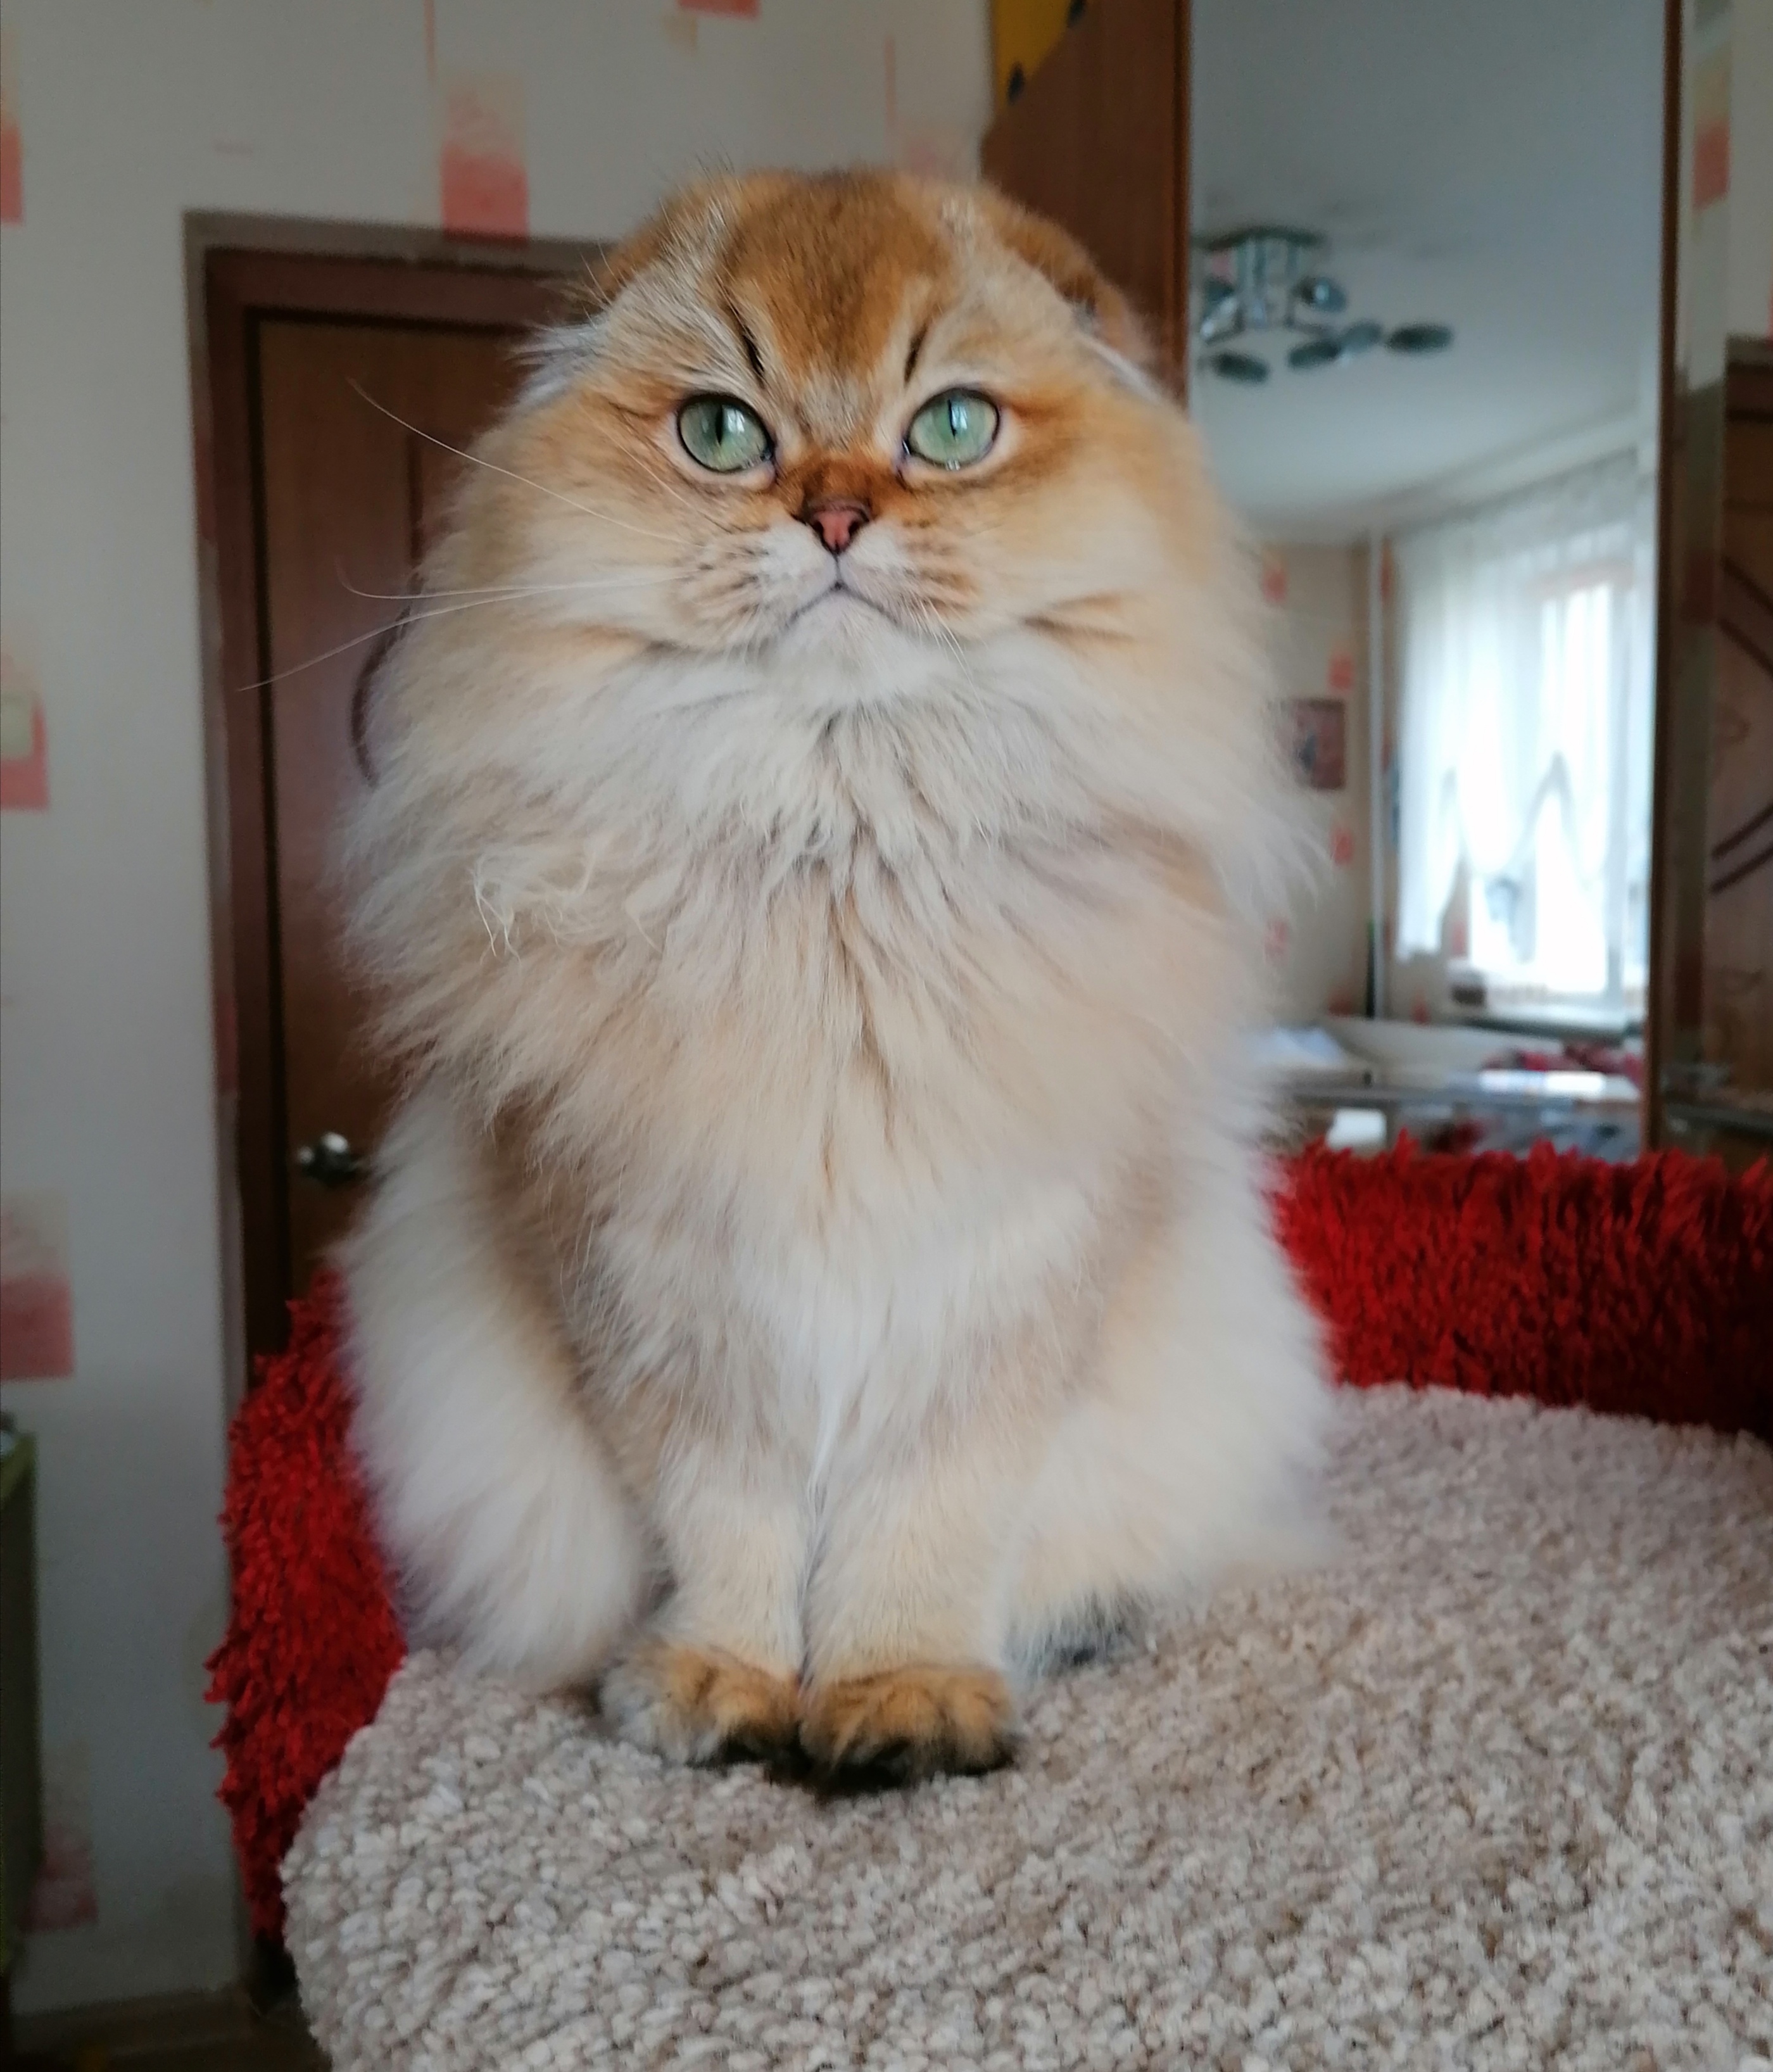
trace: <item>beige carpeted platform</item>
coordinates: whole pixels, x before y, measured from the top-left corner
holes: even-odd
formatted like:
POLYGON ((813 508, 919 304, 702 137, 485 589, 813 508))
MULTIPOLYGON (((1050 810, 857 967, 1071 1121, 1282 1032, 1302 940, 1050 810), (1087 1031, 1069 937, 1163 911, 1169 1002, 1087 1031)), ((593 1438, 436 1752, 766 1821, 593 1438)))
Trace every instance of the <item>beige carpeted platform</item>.
POLYGON ((1018 1770, 895 1795, 829 1802, 751 1770, 687 1774, 605 1740, 584 1708, 468 1684, 436 1656, 414 1659, 315 1802, 286 1867, 290 1937, 311 2021, 340 2072, 574 2066, 771 2068, 1382 2067, 1732 2072, 1773 2060, 1773 1453, 1758 1442, 1430 1392, 1343 1396, 1331 1486, 1343 1552, 1315 1577, 1223 1594, 1200 1618, 1039 1692, 1018 1770))

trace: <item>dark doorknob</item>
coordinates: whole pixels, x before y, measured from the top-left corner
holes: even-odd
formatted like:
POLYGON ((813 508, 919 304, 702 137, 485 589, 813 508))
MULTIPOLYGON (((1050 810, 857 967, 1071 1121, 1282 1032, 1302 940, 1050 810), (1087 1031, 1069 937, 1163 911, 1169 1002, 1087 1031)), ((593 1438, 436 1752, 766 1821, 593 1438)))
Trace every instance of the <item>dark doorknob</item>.
POLYGON ((363 1179, 368 1170, 368 1161, 356 1153, 347 1138, 335 1131, 323 1132, 314 1142, 300 1147, 296 1153, 296 1163, 302 1174, 323 1186, 335 1188, 351 1186, 363 1179))

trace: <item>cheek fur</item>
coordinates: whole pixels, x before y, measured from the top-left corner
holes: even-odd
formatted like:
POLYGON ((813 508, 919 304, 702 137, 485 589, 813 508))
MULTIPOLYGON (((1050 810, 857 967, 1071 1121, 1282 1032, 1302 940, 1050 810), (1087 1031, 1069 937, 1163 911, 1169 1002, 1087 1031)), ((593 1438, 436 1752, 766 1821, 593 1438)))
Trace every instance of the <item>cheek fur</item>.
POLYGON ((684 631, 693 644, 752 644, 782 630, 800 609, 829 585, 829 559, 805 528, 778 520, 712 534, 701 543, 673 591, 685 615, 684 631))
POLYGON ((846 581, 860 595, 891 614, 927 626, 931 617, 946 631, 952 631, 951 621, 974 606, 979 594, 977 528, 959 521, 960 514, 913 511, 870 524, 852 549, 846 581))

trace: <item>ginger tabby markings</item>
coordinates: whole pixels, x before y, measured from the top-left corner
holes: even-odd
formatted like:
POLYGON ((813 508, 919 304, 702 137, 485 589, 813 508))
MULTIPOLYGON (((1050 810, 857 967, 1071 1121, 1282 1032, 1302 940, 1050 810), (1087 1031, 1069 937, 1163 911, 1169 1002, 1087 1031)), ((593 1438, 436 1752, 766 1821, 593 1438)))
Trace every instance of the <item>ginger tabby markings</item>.
POLYGON ((986 190, 860 173, 718 179, 685 191, 615 254, 537 352, 529 389, 482 445, 372 716, 376 784, 353 828, 354 935, 408 1088, 365 1221, 348 1250, 358 1444, 418 1626, 489 1669, 545 1686, 593 1683, 619 1731, 674 1760, 800 1749, 829 1770, 984 1769, 1013 1749, 1017 1687, 1121 1615, 1292 1546, 1324 1403, 1314 1332, 1268 1229, 1240 1031, 1261 1007, 1257 915, 1292 852, 1247 561, 1218 510, 1187 422, 1150 378, 1137 323, 1070 240, 986 190))

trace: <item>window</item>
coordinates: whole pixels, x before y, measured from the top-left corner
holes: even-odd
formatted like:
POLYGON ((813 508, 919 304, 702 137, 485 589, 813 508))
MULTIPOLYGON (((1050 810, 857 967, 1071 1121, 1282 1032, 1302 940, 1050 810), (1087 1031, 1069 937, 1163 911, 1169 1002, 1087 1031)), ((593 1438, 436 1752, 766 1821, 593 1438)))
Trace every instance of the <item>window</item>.
POLYGON ((1399 954, 1430 953, 1482 972, 1492 1001, 1584 1000, 1630 1008, 1642 1003, 1647 965, 1652 683, 1652 496, 1630 454, 1400 540, 1399 954))

